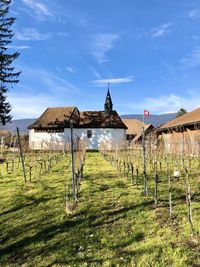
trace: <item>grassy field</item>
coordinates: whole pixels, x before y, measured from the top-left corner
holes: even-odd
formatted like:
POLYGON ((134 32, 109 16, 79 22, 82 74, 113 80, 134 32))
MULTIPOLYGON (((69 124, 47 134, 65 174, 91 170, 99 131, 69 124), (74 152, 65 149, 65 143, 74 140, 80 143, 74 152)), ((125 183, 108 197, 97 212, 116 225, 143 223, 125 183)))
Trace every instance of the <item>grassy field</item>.
MULTIPOLYGON (((24 184, 21 172, 16 171, 12 174, 7 174, 5 170, 1 170, 0 181, 0 266, 99 266, 194 266, 200 266, 200 251, 199 236, 191 239, 187 216, 187 208, 184 195, 184 187, 181 181, 173 188, 173 199, 174 219, 170 220, 168 215, 167 188, 167 181, 163 180, 159 185, 159 205, 155 208, 152 196, 153 188, 153 180, 149 185, 149 197, 142 196, 142 176, 139 187, 131 185, 130 181, 117 172, 115 168, 108 163, 97 153, 87 153, 84 171, 84 178, 82 182, 78 205, 73 215, 67 215, 65 211, 66 179, 70 180, 70 162, 67 158, 57 164, 49 174, 44 175, 30 183, 24 184)), ((193 196, 193 219, 196 232, 200 231, 200 178, 191 179, 191 187, 197 191, 193 196)))

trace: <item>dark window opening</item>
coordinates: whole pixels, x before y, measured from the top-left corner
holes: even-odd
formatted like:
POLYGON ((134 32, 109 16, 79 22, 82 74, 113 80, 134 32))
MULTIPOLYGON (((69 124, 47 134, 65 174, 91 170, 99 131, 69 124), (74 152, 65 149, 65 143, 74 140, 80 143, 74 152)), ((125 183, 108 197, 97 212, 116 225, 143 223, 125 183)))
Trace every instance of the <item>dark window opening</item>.
POLYGON ((126 136, 126 140, 130 142, 133 140, 136 135, 132 134, 127 134, 126 136))
POLYGON ((87 138, 91 138, 92 136, 92 130, 87 130, 87 138))

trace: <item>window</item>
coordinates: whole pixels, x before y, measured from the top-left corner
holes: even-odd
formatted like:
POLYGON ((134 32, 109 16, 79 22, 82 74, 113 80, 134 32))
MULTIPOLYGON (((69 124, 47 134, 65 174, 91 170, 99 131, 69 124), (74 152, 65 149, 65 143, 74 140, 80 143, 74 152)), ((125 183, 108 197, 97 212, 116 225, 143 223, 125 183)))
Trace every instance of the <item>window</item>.
POLYGON ((91 138, 92 136, 92 130, 87 130, 87 138, 91 138))
POLYGON ((128 140, 130 142, 133 140, 136 135, 132 134, 127 134, 126 136, 126 140, 128 140))

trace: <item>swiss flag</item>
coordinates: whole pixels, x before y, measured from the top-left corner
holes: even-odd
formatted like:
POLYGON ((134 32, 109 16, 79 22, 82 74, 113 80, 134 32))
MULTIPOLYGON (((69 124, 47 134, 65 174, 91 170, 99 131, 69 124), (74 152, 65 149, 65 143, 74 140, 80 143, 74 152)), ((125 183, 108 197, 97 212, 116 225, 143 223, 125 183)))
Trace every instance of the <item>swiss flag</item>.
POLYGON ((150 114, 151 113, 147 110, 144 110, 144 116, 149 116, 150 114))

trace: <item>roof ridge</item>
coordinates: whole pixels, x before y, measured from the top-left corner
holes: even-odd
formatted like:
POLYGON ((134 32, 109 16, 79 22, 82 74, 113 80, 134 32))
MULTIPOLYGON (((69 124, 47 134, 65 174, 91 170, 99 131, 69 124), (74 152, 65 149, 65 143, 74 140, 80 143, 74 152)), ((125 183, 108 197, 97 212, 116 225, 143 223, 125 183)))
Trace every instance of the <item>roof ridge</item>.
POLYGON ((188 124, 200 122, 200 107, 197 108, 191 111, 168 122, 164 124, 160 127, 157 129, 164 129, 176 127, 186 125, 188 124), (195 113, 199 111, 199 114, 197 114, 195 113), (193 117, 195 118, 192 118, 193 117))
POLYGON ((65 106, 63 107, 49 107, 46 109, 52 109, 57 108, 55 109, 64 108, 76 108, 74 107, 78 108, 75 106, 65 106))

